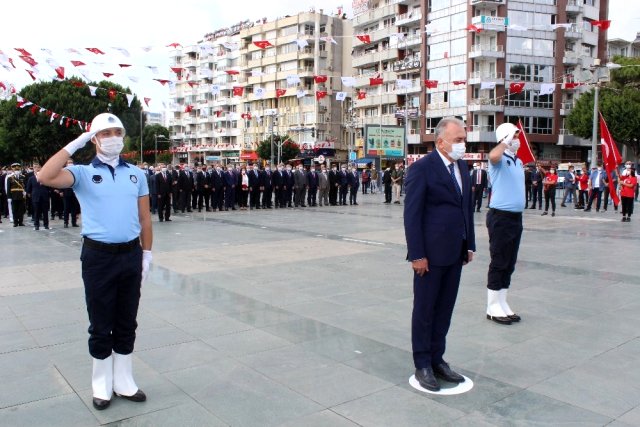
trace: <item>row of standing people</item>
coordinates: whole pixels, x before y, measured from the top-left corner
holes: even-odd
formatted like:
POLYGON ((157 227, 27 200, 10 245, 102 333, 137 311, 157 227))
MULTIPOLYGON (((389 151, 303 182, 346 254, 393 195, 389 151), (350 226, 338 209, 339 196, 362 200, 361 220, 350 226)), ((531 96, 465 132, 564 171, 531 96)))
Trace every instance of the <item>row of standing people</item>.
POLYGON ((317 168, 313 166, 307 170, 301 165, 296 167, 280 165, 273 171, 269 165, 262 169, 256 164, 246 167, 228 165, 224 170, 221 165, 207 166, 198 166, 193 169, 187 166, 182 167, 160 164, 152 171, 147 172, 151 199, 151 210, 158 213, 160 221, 170 221, 171 213, 201 211, 226 211, 240 209, 263 209, 317 206, 340 206, 348 205, 357 205, 358 191, 361 185, 360 175, 355 167, 333 165, 328 169, 324 164, 317 168))

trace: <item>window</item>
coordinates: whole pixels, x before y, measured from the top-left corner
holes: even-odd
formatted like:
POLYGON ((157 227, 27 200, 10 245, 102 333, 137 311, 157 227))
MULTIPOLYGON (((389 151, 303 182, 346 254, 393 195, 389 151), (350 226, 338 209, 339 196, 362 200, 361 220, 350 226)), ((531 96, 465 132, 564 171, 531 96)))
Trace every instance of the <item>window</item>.
POLYGON ((378 112, 378 108, 376 107, 369 107, 367 108, 366 108, 364 113, 365 117, 376 117, 379 115, 378 112))
POLYGON ((281 36, 287 36, 292 34, 296 34, 298 31, 298 27, 295 25, 287 27, 281 29, 281 36))
POLYGON ((449 7, 451 4, 451 0, 429 0, 429 4, 428 7, 430 12, 431 12, 449 7))
POLYGON ((522 81, 545 82, 553 82, 553 72, 554 68, 553 66, 533 64, 509 63, 507 67, 509 71, 509 80, 522 81))
POLYGON ((428 70, 428 80, 435 80, 439 82, 449 82, 449 67, 442 67, 438 68, 433 68, 428 70))
POLYGON ((553 119, 545 117, 532 117, 531 124, 531 133, 544 134, 551 134, 553 129, 553 119))
POLYGON ((449 92, 449 106, 453 108, 456 107, 462 107, 466 105, 466 90, 453 90, 449 92))
POLYGON ((305 24, 301 29, 304 35, 314 35, 314 31, 315 29, 314 25, 309 24, 305 24))

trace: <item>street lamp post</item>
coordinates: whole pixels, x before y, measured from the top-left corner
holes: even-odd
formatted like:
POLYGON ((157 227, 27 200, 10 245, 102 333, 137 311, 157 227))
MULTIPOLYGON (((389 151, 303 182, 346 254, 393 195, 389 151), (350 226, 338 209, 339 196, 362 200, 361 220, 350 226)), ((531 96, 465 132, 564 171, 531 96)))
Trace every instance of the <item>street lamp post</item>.
POLYGON ((600 84, 596 73, 596 83, 594 93, 594 103, 593 116, 592 131, 591 164, 592 169, 597 163, 597 138, 598 114, 599 92, 599 86, 600 84))

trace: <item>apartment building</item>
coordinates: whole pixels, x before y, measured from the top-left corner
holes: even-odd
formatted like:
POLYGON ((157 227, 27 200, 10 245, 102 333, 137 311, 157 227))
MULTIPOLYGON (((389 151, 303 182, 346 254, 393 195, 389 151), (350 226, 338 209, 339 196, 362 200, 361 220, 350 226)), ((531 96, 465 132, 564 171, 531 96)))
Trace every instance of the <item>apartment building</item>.
MULTIPOLYGON (((174 109, 170 123, 172 139, 176 148, 177 159, 184 162, 249 162, 258 160, 256 149, 259 142, 269 139, 274 134, 287 135, 300 146, 303 158, 312 158, 321 154, 330 157, 346 156, 346 145, 341 117, 345 102, 336 99, 336 92, 342 90, 341 76, 344 68, 351 69, 351 24, 341 16, 324 14, 323 10, 311 10, 274 20, 244 21, 232 27, 215 31, 193 46, 179 47, 172 52, 172 60, 178 79, 171 93, 174 109)), ((278 145, 274 144, 273 162, 279 159, 278 145)))
POLYGON ((589 70, 597 59, 606 60, 606 33, 591 23, 607 20, 608 0, 419 0, 380 0, 356 3, 361 7, 354 10, 354 33, 370 31, 378 43, 374 52, 368 53, 365 48, 354 48, 354 67, 361 73, 382 71, 388 86, 376 88, 375 96, 367 96, 367 103, 356 103, 358 116, 362 118, 363 128, 379 114, 383 124, 403 125, 404 107, 409 106, 407 145, 410 158, 431 151, 434 141, 433 130, 441 118, 452 115, 462 117, 468 124, 469 160, 484 160, 495 141, 494 131, 496 126, 504 122, 521 120, 539 159, 551 161, 586 161, 590 143, 567 133, 563 122, 580 94, 589 89, 594 77, 589 70), (419 68, 400 74, 393 72, 393 64, 409 55, 420 58, 419 68), (397 88, 397 80, 405 76, 422 85, 406 97, 397 88), (408 24, 399 17, 406 17, 408 13, 420 15, 419 22, 408 24), (404 33, 403 41, 394 46, 395 33, 404 33), (419 134, 419 144, 415 144, 408 138, 419 134), (418 40, 418 46, 408 45, 407 40, 418 40), (419 107, 417 112, 410 110, 416 103, 419 107))
POLYGON ((611 59, 617 56, 636 58, 640 57, 640 32, 638 32, 635 39, 633 41, 629 41, 617 38, 607 40, 607 57, 611 59))

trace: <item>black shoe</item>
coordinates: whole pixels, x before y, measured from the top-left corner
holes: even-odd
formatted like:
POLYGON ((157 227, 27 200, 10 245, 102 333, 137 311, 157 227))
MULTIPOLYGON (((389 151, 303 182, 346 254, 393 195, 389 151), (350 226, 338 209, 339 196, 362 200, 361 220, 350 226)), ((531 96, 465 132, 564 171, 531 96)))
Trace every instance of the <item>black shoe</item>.
POLYGON ((130 396, 121 395, 115 392, 116 396, 135 402, 142 402, 146 401, 146 396, 144 392, 142 390, 138 389, 136 393, 134 395, 130 396))
POLYGON ((21 226, 25 226, 25 224, 21 222, 17 225, 21 226))
POLYGON ((461 375, 452 370, 446 362, 441 363, 433 366, 433 371, 435 376, 448 382, 455 383, 461 383, 465 381, 465 378, 461 375))
POLYGON ((164 220, 167 222, 171 222, 172 220, 168 218, 164 220))
POLYGON ((69 227, 68 224, 64 224, 64 228, 68 228, 69 227))
POLYGON ((382 203, 386 204, 390 204, 392 202, 386 201, 382 203))
POLYGON ((513 322, 519 322, 521 319, 522 318, 518 315, 514 313, 515 314, 509 315, 506 316, 513 322))
POLYGON ((529 208, 530 209, 536 209, 535 205, 534 205, 529 208))
POLYGON ((94 397, 93 398, 93 405, 96 410, 103 410, 109 407, 110 403, 110 400, 105 400, 94 397))
POLYGON ((566 205, 564 203, 559 206, 563 207, 566 207, 566 205))
POLYGON ((555 217, 555 212, 552 212, 551 216, 554 217, 555 217))
POLYGON ((482 211, 479 209, 477 209, 476 212, 479 213, 482 211))
POLYGON ((39 227, 34 227, 34 231, 39 231, 39 227))
POLYGON ((512 324, 512 320, 508 317, 502 317, 492 316, 488 314, 487 313, 486 318, 500 324, 510 325, 512 324))
POLYGON ((591 208, 588 208, 584 209, 584 212, 590 212, 591 210, 591 208))
POLYGON ((548 215, 548 213, 549 212, 545 211, 540 215, 543 216, 548 215))
POLYGON ((433 370, 430 366, 429 368, 416 369, 415 373, 415 377, 418 382, 420 386, 428 390, 436 392, 440 390, 440 386, 435 377, 433 370))
POLYGON ((50 227, 49 226, 45 226, 44 229, 46 230, 50 230, 50 227))
POLYGON ((72 227, 79 227, 79 225, 77 224, 72 224, 72 227))
POLYGON ((164 222, 164 219, 160 218, 159 221, 160 222, 164 222))
POLYGON ((18 227, 18 225, 19 224, 15 223, 14 222, 13 227, 18 227))

